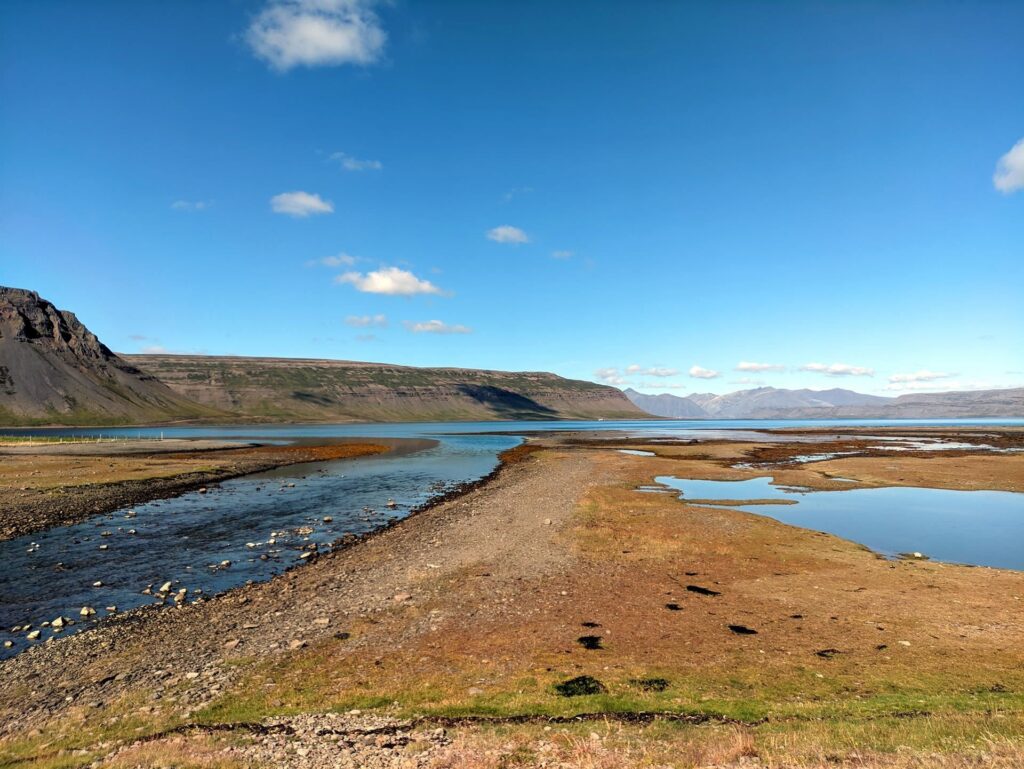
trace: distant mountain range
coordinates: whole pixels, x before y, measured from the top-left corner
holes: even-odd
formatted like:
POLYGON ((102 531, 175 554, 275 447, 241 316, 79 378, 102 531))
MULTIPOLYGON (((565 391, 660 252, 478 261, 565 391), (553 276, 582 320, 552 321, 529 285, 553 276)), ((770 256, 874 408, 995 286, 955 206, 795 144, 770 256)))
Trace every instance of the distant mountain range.
POLYGON ((894 397, 867 395, 840 388, 818 391, 806 389, 795 390, 762 387, 718 395, 709 393, 680 396, 670 394, 646 395, 629 388, 623 392, 637 406, 653 415, 671 418, 764 419, 906 418, 1024 417, 1024 388, 905 395, 894 397))
POLYGON ((157 423, 185 420, 228 422, 247 421, 440 421, 447 420, 647 418, 616 388, 541 372, 508 372, 450 368, 423 368, 347 361, 169 355, 115 355, 74 316, 28 290, 0 287, 0 425, 96 425, 157 423))

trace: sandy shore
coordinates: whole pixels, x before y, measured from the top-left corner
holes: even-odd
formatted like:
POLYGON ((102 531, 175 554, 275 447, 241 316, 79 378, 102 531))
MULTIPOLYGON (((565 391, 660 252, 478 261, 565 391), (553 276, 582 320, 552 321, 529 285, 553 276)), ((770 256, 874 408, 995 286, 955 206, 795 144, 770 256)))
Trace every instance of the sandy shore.
MULTIPOLYGON (((1024 759, 1024 573, 930 562, 885 560, 854 543, 735 510, 688 505, 669 495, 638 492, 657 475, 739 479, 759 472, 731 467, 767 447, 719 440, 692 445, 632 443, 658 456, 627 456, 605 446, 560 445, 554 437, 517 450, 490 482, 279 578, 181 608, 130 612, 74 637, 47 643, 0 664, 0 756, 0 766, 378 766, 382 767, 653 766, 1019 766, 1024 759)), ((796 466, 776 457, 785 482, 831 489, 835 475, 873 485, 908 484, 1024 490, 1024 456, 1018 454, 869 456, 856 456, 796 466)))

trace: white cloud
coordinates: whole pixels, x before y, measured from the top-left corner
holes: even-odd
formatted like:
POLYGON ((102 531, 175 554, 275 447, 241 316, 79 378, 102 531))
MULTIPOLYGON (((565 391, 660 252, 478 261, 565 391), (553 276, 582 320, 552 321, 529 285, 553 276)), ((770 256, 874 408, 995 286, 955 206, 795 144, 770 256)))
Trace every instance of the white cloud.
POLYGON ((534 192, 533 187, 516 187, 518 188, 513 188, 504 194, 503 199, 505 203, 511 202, 516 197, 534 192))
POLYGON ((271 207, 274 212, 300 218, 304 218, 311 215, 333 213, 334 209, 332 202, 323 200, 319 195, 302 191, 294 191, 278 194, 271 198, 271 207))
POLYGON ((551 257, 557 259, 564 260, 572 258, 576 254, 571 250, 555 250, 551 252, 551 257))
POLYGON ((745 361, 741 361, 734 369, 738 371, 749 372, 780 372, 785 370, 785 366, 781 364, 762 363, 745 361))
POLYGON ((441 289, 429 281, 421 279, 410 272, 396 267, 383 267, 378 270, 366 273, 348 272, 336 277, 335 282, 352 285, 361 292, 378 294, 391 295, 444 294, 441 289))
POLYGON ((642 382, 637 386, 639 390, 657 390, 661 391, 668 390, 684 390, 688 389, 688 385, 680 383, 674 383, 662 382, 642 382))
POLYGON ((522 229, 509 225, 501 225, 486 232, 486 237, 491 240, 500 243, 524 244, 529 242, 529 237, 522 229))
POLYGON ((690 377, 702 379, 710 379, 717 378, 721 375, 719 371, 704 368, 698 365, 693 365, 688 372, 690 377))
POLYGON ((753 386, 759 387, 764 385, 766 383, 764 381, 755 379, 751 377, 742 377, 735 380, 731 380, 730 384, 735 384, 753 386))
POLYGON ((346 325, 357 328, 376 327, 387 327, 388 323, 386 315, 382 314, 375 314, 377 315, 349 316, 345 319, 346 325))
POLYGON ((874 369, 866 367, 855 366, 842 363, 835 363, 828 365, 820 363, 809 363, 800 367, 799 370, 808 372, 821 373, 830 376, 874 376, 874 369))
POLYGON ((954 375, 947 373, 934 372, 926 370, 920 370, 916 372, 901 374, 902 373, 894 374, 889 377, 889 383, 895 383, 927 382, 950 377, 954 375))
POLYGON ((140 353, 143 354, 169 354, 170 352, 168 349, 161 345, 149 345, 141 348, 140 353))
POLYGON ((1024 188, 1024 138, 1022 138, 1006 153, 999 160, 993 178, 994 187, 1005 194, 1009 194, 1024 188))
POLYGON ((197 201, 181 200, 175 200, 170 207, 174 210, 193 212, 204 211, 212 205, 212 201, 205 201, 201 200, 197 201))
POLYGON ((607 384, 616 385, 622 385, 629 384, 629 380, 623 377, 620 371, 617 367, 606 367, 597 369, 594 373, 595 377, 607 384))
POLYGON ((438 320, 430 320, 417 322, 411 321, 404 321, 403 324, 408 330, 414 333, 457 334, 466 334, 471 333, 472 329, 463 325, 450 325, 438 320))
POLYGON ((632 364, 626 368, 626 373, 631 374, 638 374, 644 376, 650 376, 662 378, 671 377, 678 375, 679 371, 673 368, 659 367, 652 367, 646 368, 636 364, 632 364))
POLYGON ((328 256, 312 262, 309 264, 320 264, 329 267, 334 267, 353 266, 359 258, 346 253, 342 252, 336 255, 328 256))
POLYGON ((330 159, 339 163, 344 170, 356 172, 369 170, 378 171, 382 170, 383 166, 381 162, 376 160, 370 160, 358 159, 343 152, 336 152, 330 155, 330 159))
POLYGON ((1008 385, 996 383, 989 381, 974 381, 944 380, 940 382, 930 381, 907 381, 891 382, 884 387, 886 391, 911 393, 920 391, 941 392, 999 389, 1008 387, 1008 385))
POLYGON ((387 37, 373 8, 375 0, 271 0, 252 22, 245 35, 246 40, 255 55, 277 70, 286 71, 297 66, 314 67, 347 64, 369 65, 381 58, 387 37))

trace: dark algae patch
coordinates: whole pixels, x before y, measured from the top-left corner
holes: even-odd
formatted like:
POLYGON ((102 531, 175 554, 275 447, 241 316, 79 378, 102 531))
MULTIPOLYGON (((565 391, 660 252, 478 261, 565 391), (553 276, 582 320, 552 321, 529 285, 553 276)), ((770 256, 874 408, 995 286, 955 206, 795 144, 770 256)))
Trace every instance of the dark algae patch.
POLYGON ((566 697, 570 697, 602 694, 607 692, 605 685, 598 680, 588 675, 583 675, 562 682, 554 686, 555 691, 560 695, 566 697))
POLYGON ((682 607, 676 603, 666 603, 665 608, 671 611, 681 611, 682 607))
POLYGON ((663 692, 667 690, 670 684, 668 679, 657 677, 633 679, 629 682, 635 686, 646 692, 663 692))
POLYGON ((739 635, 756 635, 758 631, 741 624, 728 624, 728 629, 732 632, 739 635))
POLYGON ((591 650, 599 650, 603 648, 601 641, 603 637, 595 635, 585 635, 578 638, 577 641, 584 649, 591 650))
POLYGON ((686 591, 705 596, 721 596, 720 592, 711 589, 696 585, 686 585, 686 591))

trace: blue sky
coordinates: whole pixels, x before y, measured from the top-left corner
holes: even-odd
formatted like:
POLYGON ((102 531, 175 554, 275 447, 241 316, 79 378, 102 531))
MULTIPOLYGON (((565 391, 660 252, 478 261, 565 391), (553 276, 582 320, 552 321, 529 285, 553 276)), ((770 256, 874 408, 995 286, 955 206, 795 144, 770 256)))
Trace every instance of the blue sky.
POLYGON ((543 370, 657 392, 724 392, 754 385, 844 387, 882 393, 1024 384, 1024 44, 1024 3, 686 2, 372 2, 368 0, 260 0, 253 2, 71 2, 7 0, 0 10, 0 284, 30 288, 75 313, 114 349, 357 359, 412 364, 543 370))

